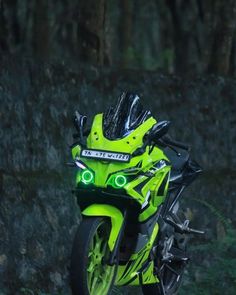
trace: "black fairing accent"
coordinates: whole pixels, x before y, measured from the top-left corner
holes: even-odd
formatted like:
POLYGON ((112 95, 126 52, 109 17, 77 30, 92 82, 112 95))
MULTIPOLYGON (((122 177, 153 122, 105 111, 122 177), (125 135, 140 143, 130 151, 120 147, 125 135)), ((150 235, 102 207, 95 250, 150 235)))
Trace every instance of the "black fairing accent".
POLYGON ((130 196, 126 194, 125 190, 119 189, 114 189, 110 187, 105 189, 101 188, 93 187, 90 188, 81 186, 76 188, 73 192, 76 196, 78 204, 82 212, 86 207, 92 204, 96 203, 97 204, 109 204, 114 206, 121 210, 121 212, 128 210, 135 217, 133 217, 136 222, 141 208, 140 204, 136 201, 130 196))
POLYGON ((184 150, 180 149, 176 149, 176 151, 175 151, 168 147, 164 148, 163 151, 164 153, 170 161, 172 166, 172 170, 178 170, 178 171, 183 169, 186 163, 188 162, 189 158, 190 157, 188 152, 184 150))
POLYGON ((175 151, 168 147, 163 149, 164 152, 166 156, 167 156, 171 163, 172 167, 170 175, 170 183, 169 190, 173 189, 176 185, 179 187, 179 185, 184 185, 186 186, 190 184, 202 171, 202 169, 197 162, 191 159, 189 153, 185 150, 177 148, 176 147, 175 151))
POLYGON ((119 98, 115 107, 111 107, 104 113, 103 128, 104 136, 109 139, 112 140, 123 138, 126 136, 140 125, 150 117, 151 115, 150 111, 143 110, 143 106, 140 102, 140 99, 138 95, 134 93, 126 93, 124 92, 119 98))
POLYGON ((199 164, 195 161, 193 160, 189 160, 187 163, 187 164, 183 173, 183 179, 186 185, 188 185, 193 181, 194 181, 197 176, 202 173, 202 169, 199 164))

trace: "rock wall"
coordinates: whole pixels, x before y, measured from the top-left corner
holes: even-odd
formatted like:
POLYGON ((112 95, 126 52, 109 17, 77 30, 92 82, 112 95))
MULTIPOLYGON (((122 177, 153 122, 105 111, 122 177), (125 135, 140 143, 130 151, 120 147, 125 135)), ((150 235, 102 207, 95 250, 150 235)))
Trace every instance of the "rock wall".
POLYGON ((0 61, 0 295, 23 294, 70 294, 68 282, 68 267, 72 241, 80 216, 79 209, 71 192, 74 182, 74 175, 72 169, 66 167, 65 163, 70 160, 70 150, 69 146, 72 142, 73 127, 71 119, 76 108, 91 118, 95 113, 103 111, 109 104, 114 102, 123 90, 135 91, 142 96, 144 105, 151 110, 157 119, 168 119, 172 121, 171 133, 175 138, 192 144, 192 155, 200 163, 204 170, 203 176, 193 184, 186 195, 186 203, 192 213, 194 223, 200 227, 209 227, 205 240, 213 239, 217 234, 217 219, 204 202, 211 204, 236 226, 236 200, 235 196, 236 154, 235 150, 236 138, 236 122, 235 118, 236 102, 236 81, 219 77, 203 77, 190 81, 154 72, 122 71, 110 68, 102 69, 77 65, 69 68, 60 63, 48 64, 34 62, 29 59, 24 60, 7 58, 0 61))

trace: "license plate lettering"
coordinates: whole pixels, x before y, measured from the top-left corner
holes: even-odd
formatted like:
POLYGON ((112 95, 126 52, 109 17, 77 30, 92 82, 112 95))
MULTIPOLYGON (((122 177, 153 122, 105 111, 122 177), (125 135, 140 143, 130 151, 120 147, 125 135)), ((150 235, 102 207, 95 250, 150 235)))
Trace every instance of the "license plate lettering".
POLYGON ((81 157, 85 157, 89 158, 105 160, 124 162, 129 162, 130 160, 130 154, 126 153, 114 152, 107 151, 103 151, 88 149, 83 149, 81 152, 81 157))

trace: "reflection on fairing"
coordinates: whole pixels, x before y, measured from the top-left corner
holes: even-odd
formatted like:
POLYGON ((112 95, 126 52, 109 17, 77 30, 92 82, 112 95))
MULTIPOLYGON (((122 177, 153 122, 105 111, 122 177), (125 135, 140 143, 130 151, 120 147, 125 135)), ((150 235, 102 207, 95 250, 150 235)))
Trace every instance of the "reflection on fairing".
POLYGON ((143 108, 140 103, 140 99, 138 95, 130 93, 123 93, 120 97, 117 103, 114 107, 110 107, 108 111, 106 111, 104 115, 103 128, 104 134, 106 138, 113 140, 122 138, 126 136, 134 130, 150 117, 151 117, 150 111, 143 110, 143 108))

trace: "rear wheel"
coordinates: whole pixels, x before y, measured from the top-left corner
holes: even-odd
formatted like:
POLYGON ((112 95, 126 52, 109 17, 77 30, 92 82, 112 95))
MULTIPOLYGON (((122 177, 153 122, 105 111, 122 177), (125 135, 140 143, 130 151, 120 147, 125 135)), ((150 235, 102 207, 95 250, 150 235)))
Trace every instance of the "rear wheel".
POLYGON ((185 242, 186 242, 185 238, 179 236, 179 234, 176 234, 176 237, 173 237, 173 244, 167 252, 172 253, 176 256, 167 260, 163 261, 159 258, 157 263, 158 265, 157 270, 158 268, 158 277, 160 282, 158 284, 146 285, 142 285, 143 295, 172 295, 176 294, 180 286, 185 267, 188 259, 186 253, 186 247, 185 242), (181 242, 181 246, 179 243, 179 238, 181 242))
POLYGON ((110 252, 108 245, 108 240, 111 229, 110 220, 103 218, 85 218, 80 224, 75 237, 71 257, 71 284, 73 295, 107 295, 112 287, 115 278, 117 266, 110 266, 106 264, 106 261, 110 252))
MULTIPOLYGON (((188 259, 186 249, 188 239, 186 235, 175 232, 174 228, 168 224, 163 221, 160 227, 160 231, 156 247, 154 251, 156 254, 155 265, 157 273, 159 279, 159 283, 150 285, 142 285, 143 295, 175 295, 179 289, 184 272, 188 259)), ((177 214, 179 209, 178 202, 174 209, 173 213, 177 214)))

